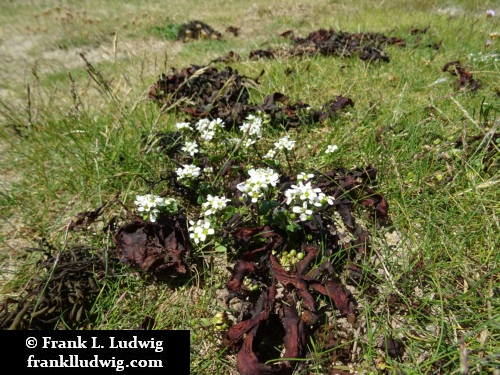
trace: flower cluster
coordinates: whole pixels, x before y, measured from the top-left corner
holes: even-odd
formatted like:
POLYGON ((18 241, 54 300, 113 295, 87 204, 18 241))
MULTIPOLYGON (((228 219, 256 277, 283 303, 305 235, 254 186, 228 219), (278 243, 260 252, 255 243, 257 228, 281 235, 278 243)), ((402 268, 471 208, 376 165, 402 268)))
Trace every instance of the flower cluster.
POLYGON ((149 219, 151 222, 155 222, 160 211, 164 209, 174 214, 177 210, 177 203, 175 199, 171 198, 164 198, 154 195, 150 194, 142 195, 137 195, 134 203, 137 207, 139 212, 143 213, 144 217, 149 219))
POLYGON ((313 188, 310 181, 304 180, 304 174, 300 174, 301 178, 297 177, 298 182, 297 185, 292 185, 290 189, 286 190, 284 194, 287 198, 286 203, 288 205, 293 205, 292 212, 299 215, 300 221, 305 221, 310 219, 315 210, 322 207, 327 204, 333 205, 334 198, 326 195, 322 192, 320 188, 313 188))
POLYGON ((198 177, 201 173, 201 169, 198 167, 194 165, 183 165, 183 168, 177 168, 176 172, 178 176, 178 180, 194 178, 198 177))
POLYGON ((189 221, 190 226, 188 230, 191 232, 189 236, 196 243, 194 244, 198 244, 201 242, 206 242, 207 236, 212 235, 216 232, 211 226, 211 222, 207 220, 203 220, 199 219, 196 223, 193 221, 189 221))
POLYGON ((243 286, 245 286, 248 290, 252 292, 260 290, 260 288, 259 284, 255 283, 250 277, 246 276, 245 276, 243 280, 243 286))
POLYGON ((263 122, 262 118, 250 114, 246 117, 246 121, 239 127, 242 132, 246 135, 246 139, 242 142, 244 147, 248 147, 253 144, 262 137, 262 126, 263 122))
POLYGON ((328 145, 326 150, 325 152, 326 154, 336 152, 334 151, 338 150, 338 146, 336 145, 328 145))
POLYGON ((485 53, 479 52, 475 54, 472 54, 474 53, 469 54, 469 59, 473 61, 476 61, 485 62, 489 60, 496 62, 500 60, 500 54, 495 52, 485 53))
POLYGON ((248 173, 250 177, 244 182, 237 185, 237 189, 240 190, 245 198, 249 197, 252 203, 256 203, 259 198, 263 197, 265 192, 269 189, 269 185, 275 187, 279 179, 279 175, 270 168, 263 169, 262 167, 258 169, 250 169, 248 173))
POLYGON ((297 176, 297 181, 302 181, 306 182, 313 178, 314 178, 314 174, 307 174, 304 172, 300 172, 297 176))
POLYGON ((274 159, 276 155, 276 153, 277 153, 275 149, 272 149, 270 150, 266 153, 267 154, 262 157, 265 159, 274 159))
POLYGON ((193 142, 187 141, 186 141, 184 146, 180 149, 190 154, 192 156, 200 151, 198 149, 198 145, 194 140, 193 142))
POLYGON ((216 133, 218 131, 224 127, 224 123, 222 119, 218 118, 214 120, 202 119, 197 122, 195 126, 196 130, 199 132, 201 140, 208 141, 212 140, 216 133))
POLYGON ((214 326, 214 330, 217 331, 224 331, 228 329, 229 328, 228 321, 229 321, 226 313, 224 312, 217 312, 212 319, 212 322, 214 326))
POLYGON ((185 122, 181 122, 176 124, 176 129, 180 132, 186 134, 192 133, 195 130, 199 133, 199 138, 204 141, 208 141, 212 140, 216 133, 224 127, 224 123, 222 119, 218 118, 214 120, 210 120, 205 118, 200 120, 195 124, 195 128, 194 130, 190 123, 185 122))
POLYGON ((281 150, 285 149, 289 151, 293 149, 295 145, 296 141, 292 140, 290 140, 290 136, 288 135, 287 135, 282 138, 277 141, 279 142, 275 142, 274 145, 276 150, 281 150))
POLYGON ((192 127, 191 127, 190 123, 185 122, 181 122, 176 124, 176 129, 181 132, 186 132, 188 133, 193 131, 192 127))
POLYGON ((292 140, 291 140, 289 135, 286 135, 280 139, 276 142, 274 144, 275 147, 267 152, 267 154, 263 157, 266 159, 273 159, 279 151, 283 150, 287 150, 290 151, 294 148, 296 141, 292 140))
POLYGON ((298 214, 299 215, 300 221, 306 221, 311 219, 313 212, 314 211, 309 208, 308 207, 308 203, 307 201, 303 201, 301 206, 293 206, 292 211, 294 214, 298 214))
POLYGON ((293 248, 290 252, 286 251, 284 251, 279 255, 281 255, 279 258, 280 264, 286 268, 290 268, 295 266, 300 260, 304 259, 306 253, 302 252, 298 252, 294 249, 293 248))
POLYGON ((208 216, 213 214, 226 208, 227 202, 231 202, 229 201, 231 200, 223 197, 213 196, 209 194, 207 197, 207 201, 202 204, 202 208, 204 211, 203 215, 208 216))

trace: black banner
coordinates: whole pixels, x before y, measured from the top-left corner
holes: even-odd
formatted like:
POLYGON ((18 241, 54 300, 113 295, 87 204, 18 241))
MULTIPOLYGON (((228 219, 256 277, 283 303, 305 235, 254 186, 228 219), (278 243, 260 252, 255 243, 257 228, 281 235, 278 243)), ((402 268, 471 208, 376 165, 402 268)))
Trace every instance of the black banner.
POLYGON ((16 372, 37 374, 48 373, 73 374, 74 372, 100 374, 129 374, 148 373, 177 374, 182 375, 190 373, 190 332, 186 330, 170 331, 138 330, 140 331, 125 330, 121 331, 0 331, 0 339, 4 344, 4 363, 16 372))

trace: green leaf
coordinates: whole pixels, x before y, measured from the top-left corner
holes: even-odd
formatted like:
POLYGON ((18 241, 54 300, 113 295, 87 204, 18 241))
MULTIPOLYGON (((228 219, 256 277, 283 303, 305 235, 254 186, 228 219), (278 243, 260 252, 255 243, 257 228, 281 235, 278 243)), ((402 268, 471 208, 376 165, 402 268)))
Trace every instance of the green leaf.
POLYGON ((249 213, 249 210, 247 206, 242 206, 239 208, 239 212, 241 216, 243 216, 249 213))
POLYGON ((211 155, 210 154, 209 159, 211 163, 211 164, 215 164, 219 163, 222 159, 222 156, 218 155, 211 155))
POLYGON ((211 326, 212 324, 212 323, 211 319, 205 318, 201 318, 200 321, 201 325, 206 326, 204 327, 211 326))
POLYGON ((294 222, 289 222, 287 226, 286 227, 287 230, 291 232, 294 232, 300 229, 301 228, 300 225, 299 225, 294 222))
POLYGON ((223 245, 219 245, 215 247, 215 250, 216 252, 225 253, 227 252, 227 247, 223 245))
POLYGON ((265 216, 266 215, 272 210, 276 207, 280 205, 279 204, 277 201, 269 201, 265 200, 260 204, 259 211, 260 214, 265 216))
POLYGON ((233 206, 226 206, 225 211, 224 209, 223 219, 226 221, 230 220, 233 216, 236 211, 235 207, 233 206))

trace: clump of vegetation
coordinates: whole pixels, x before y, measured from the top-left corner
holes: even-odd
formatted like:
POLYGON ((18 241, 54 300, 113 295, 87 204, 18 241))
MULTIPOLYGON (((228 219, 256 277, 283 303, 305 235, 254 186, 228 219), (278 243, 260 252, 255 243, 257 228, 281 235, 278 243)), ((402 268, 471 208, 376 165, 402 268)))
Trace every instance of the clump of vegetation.
POLYGON ((151 27, 151 33, 156 36, 163 39, 171 40, 175 40, 178 38, 179 32, 181 28, 181 25, 176 23, 169 20, 166 20, 163 24, 154 26, 151 27))
MULTIPOLYGON (((85 328, 93 318, 91 312, 96 297, 104 286, 106 277, 112 274, 112 269, 108 269, 102 250, 81 246, 75 246, 59 251, 55 249, 46 252, 45 259, 37 263, 38 273, 26 286, 23 293, 18 299, 10 298, 3 301, 3 306, 0 307, 0 329, 74 329, 85 328)), ((43 251, 43 249, 30 249, 34 251, 43 251)))
POLYGON ((222 34, 211 27, 207 24, 203 22, 198 20, 194 20, 184 24, 180 25, 178 32, 177 39, 181 40, 184 42, 189 42, 198 39, 202 39, 217 40, 222 38, 222 34))

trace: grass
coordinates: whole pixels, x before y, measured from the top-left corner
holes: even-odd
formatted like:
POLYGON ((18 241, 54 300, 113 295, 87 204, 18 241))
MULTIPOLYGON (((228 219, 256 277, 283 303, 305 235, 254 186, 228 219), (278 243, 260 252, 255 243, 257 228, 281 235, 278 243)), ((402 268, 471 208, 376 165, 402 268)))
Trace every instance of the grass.
MULTIPOLYGON (((177 285, 158 281, 134 269, 114 264, 112 234, 101 229, 115 216, 120 224, 126 219, 122 206, 112 203, 98 223, 83 231, 67 231, 67 225, 79 212, 88 211, 113 200, 116 194, 131 207, 136 194, 170 192, 168 183, 151 184, 176 166, 158 152, 145 152, 145 145, 157 132, 169 130, 185 117, 174 111, 163 113, 145 97, 148 88, 162 72, 195 64, 202 65, 232 50, 242 56, 242 61, 229 64, 242 75, 255 78, 265 69, 258 86, 250 90, 252 103, 274 92, 284 92, 293 103, 300 99, 315 108, 336 95, 352 98, 356 105, 325 123, 297 128, 294 166, 302 170, 323 170, 328 166, 356 168, 372 165, 378 170, 378 191, 388 199, 390 222, 383 227, 363 218, 365 210, 358 208, 359 221, 371 231, 371 254, 362 265, 364 277, 357 283, 346 281, 356 298, 358 313, 356 327, 346 328, 345 317, 329 316, 335 337, 317 336, 308 343, 307 368, 314 373, 328 373, 327 367, 371 373, 432 374, 445 373, 460 374, 460 338, 466 343, 470 373, 491 374, 499 372, 500 313, 499 296, 499 145, 489 141, 488 134, 499 132, 498 61, 473 61, 469 55, 498 51, 500 40, 493 38, 491 47, 484 47, 490 33, 500 31, 499 17, 485 18, 485 9, 500 11, 492 1, 478 6, 474 1, 388 1, 372 7, 372 2, 319 1, 310 4, 226 1, 178 6, 132 1, 110 4, 94 0, 85 3, 73 2, 58 10, 56 1, 41 9, 20 1, 0 5, 0 36, 17 35, 5 43, 18 43, 17 49, 10 48, 1 71, 0 109, 3 182, 0 197, 3 224, 0 229, 2 290, 4 297, 20 295, 41 256, 23 249, 47 246, 63 249, 80 242, 105 250, 115 273, 104 282, 91 309, 87 329, 131 329, 139 326, 146 315, 155 319, 157 329, 192 329, 191 369, 193 373, 236 373, 235 357, 221 348, 211 320, 216 312, 235 313, 222 303, 229 274, 225 257, 208 247, 191 280, 177 285), (407 39, 407 47, 388 46, 389 63, 366 63, 357 58, 339 59, 322 56, 251 61, 247 59, 250 50, 290 44, 277 34, 292 28, 299 37, 321 27, 351 32, 379 32, 407 39), (228 25, 242 25, 239 38, 226 33, 223 41, 199 41, 183 44, 175 39, 175 30, 181 23, 197 18, 223 32, 228 25), (459 60, 483 85, 476 93, 451 86, 456 78, 440 70, 447 62, 459 60), (392 358, 382 347, 387 336, 400 340, 405 346, 404 357, 392 358), (88 74, 78 53, 84 50, 95 71, 88 74), (340 151, 327 158, 323 152, 328 144, 337 144, 340 151), (426 34, 412 36, 408 30, 430 26, 426 34), (441 42, 439 51, 425 46, 441 42), (24 79, 25 70, 34 74, 24 79)), ((285 133, 275 130, 264 134, 269 145, 285 133)), ((199 209, 184 202, 185 208, 192 216, 199 209)))

